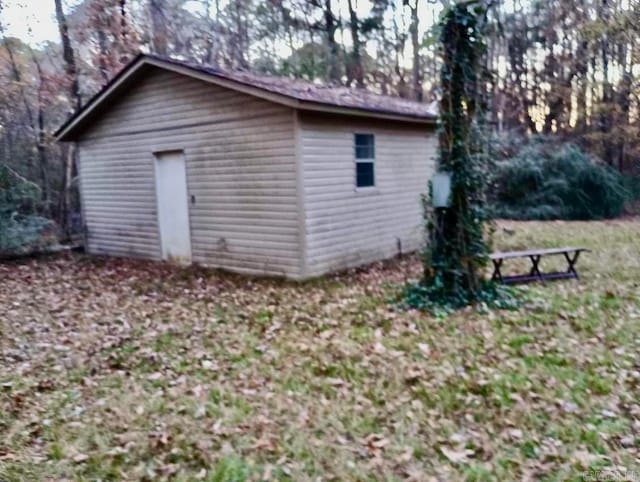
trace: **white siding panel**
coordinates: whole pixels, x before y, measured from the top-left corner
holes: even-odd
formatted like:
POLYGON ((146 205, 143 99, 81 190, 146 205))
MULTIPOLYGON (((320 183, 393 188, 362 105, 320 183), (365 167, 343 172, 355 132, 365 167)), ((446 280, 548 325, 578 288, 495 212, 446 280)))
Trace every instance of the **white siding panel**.
POLYGON ((186 158, 188 193, 196 201, 189 206, 193 262, 245 273, 284 275, 296 278, 300 276, 299 224, 297 202, 294 118, 292 109, 169 72, 154 70, 129 91, 85 132, 79 143, 79 168, 89 251, 93 253, 160 259, 153 160, 153 153, 168 150, 183 150, 186 158))
POLYGON ((314 276, 330 271, 351 267, 394 256, 398 251, 398 242, 403 252, 415 250, 421 246, 424 239, 421 208, 421 195, 427 191, 427 184, 435 168, 437 141, 433 128, 418 125, 301 113, 299 117, 301 152, 303 164, 307 275, 314 276), (375 188, 355 189, 355 176, 354 133, 373 133, 375 137, 375 188))

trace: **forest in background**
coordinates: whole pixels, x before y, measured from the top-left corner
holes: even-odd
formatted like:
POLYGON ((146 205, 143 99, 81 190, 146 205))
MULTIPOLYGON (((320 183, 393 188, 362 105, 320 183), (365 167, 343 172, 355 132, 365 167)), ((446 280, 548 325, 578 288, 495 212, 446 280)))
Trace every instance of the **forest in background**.
MULTIPOLYGON (((342 85, 428 102, 437 101, 440 64, 437 26, 440 13, 454 1, 442 0, 89 0, 69 2, 54 0, 60 40, 36 46, 6 35, 0 0, 0 219, 4 217, 10 229, 17 213, 29 212, 40 216, 32 226, 36 233, 52 219, 67 232, 79 226, 73 146, 56 144, 51 134, 140 51, 173 56, 226 69, 240 69, 342 85)), ((495 158, 518 157, 521 147, 532 135, 543 136, 551 143, 569 143, 626 176, 637 176, 640 165, 640 105, 638 81, 640 74, 640 9, 636 0, 492 0, 488 12, 485 62, 488 74, 482 84, 495 158)))

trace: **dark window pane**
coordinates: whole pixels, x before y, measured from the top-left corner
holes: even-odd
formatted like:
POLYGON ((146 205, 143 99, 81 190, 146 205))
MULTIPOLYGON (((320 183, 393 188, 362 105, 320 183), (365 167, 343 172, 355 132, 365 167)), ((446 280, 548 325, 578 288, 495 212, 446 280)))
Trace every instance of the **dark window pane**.
POLYGON ((369 145, 373 143, 373 134, 355 134, 355 143, 358 145, 369 145))
POLYGON ((356 159, 373 159, 374 157, 373 146, 360 146, 356 145, 356 159))
POLYGON ((356 187, 367 187, 374 186, 375 182, 374 175, 374 163, 370 162, 357 162, 356 165, 356 187))
POLYGON ((356 159, 372 159, 375 157, 374 138, 374 134, 355 134, 354 137, 355 145, 355 149, 356 159))

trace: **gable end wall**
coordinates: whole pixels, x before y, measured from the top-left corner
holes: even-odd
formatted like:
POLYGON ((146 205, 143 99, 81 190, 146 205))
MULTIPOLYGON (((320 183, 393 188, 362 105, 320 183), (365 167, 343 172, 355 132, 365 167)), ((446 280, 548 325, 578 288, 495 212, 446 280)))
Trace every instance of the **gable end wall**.
POLYGON ((193 262, 239 272, 300 277, 299 225, 297 196, 294 113, 292 109, 167 71, 152 70, 84 132, 78 144, 81 193, 87 231, 88 249, 90 253, 160 259, 155 190, 154 151, 183 150, 185 154, 189 197, 194 196, 195 203, 189 205, 193 262))

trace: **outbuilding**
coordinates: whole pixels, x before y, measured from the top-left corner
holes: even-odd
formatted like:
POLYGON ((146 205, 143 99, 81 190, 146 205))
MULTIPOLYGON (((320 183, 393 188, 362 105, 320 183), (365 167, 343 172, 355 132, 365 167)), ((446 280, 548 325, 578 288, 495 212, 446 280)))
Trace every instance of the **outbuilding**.
POLYGON ((58 141, 74 141, 77 147, 81 200, 88 253, 196 263, 242 273, 273 275, 302 279, 383 259, 419 248, 424 238, 420 200, 434 171, 437 143, 434 112, 424 104, 343 87, 334 87, 295 80, 206 67, 166 57, 139 55, 55 133, 58 141))

